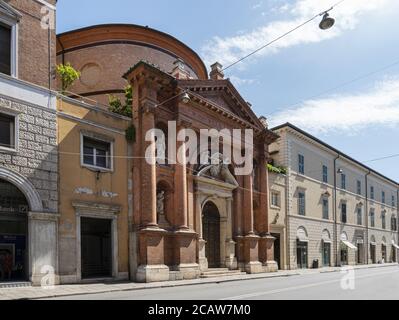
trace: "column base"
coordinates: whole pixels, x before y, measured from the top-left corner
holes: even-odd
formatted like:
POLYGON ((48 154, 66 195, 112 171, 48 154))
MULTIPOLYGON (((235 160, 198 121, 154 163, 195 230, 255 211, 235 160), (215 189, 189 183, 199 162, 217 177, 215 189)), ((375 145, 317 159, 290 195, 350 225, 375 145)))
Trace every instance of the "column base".
POLYGON ((252 261, 250 262, 245 264, 245 271, 249 274, 253 274, 264 273, 263 264, 258 261, 252 261))
POLYGON ((169 268, 165 265, 140 265, 137 271, 136 277, 136 281, 142 283, 158 282, 169 281, 169 268))
POLYGON ((267 261, 265 265, 264 264, 265 272, 270 273, 278 272, 278 263, 275 261, 267 261))
POLYGON ((49 274, 39 274, 37 275, 32 275, 30 279, 33 287, 44 287, 42 288, 55 286, 61 284, 59 275, 49 274))
POLYGON ((180 278, 183 280, 190 280, 199 278, 200 274, 200 268, 198 264, 194 263, 192 264, 181 264, 177 266, 176 271, 180 272, 180 278))
POLYGON ((207 258, 206 257, 205 247, 206 245, 206 241, 202 239, 199 239, 198 242, 198 251, 199 267, 201 272, 207 271, 209 267, 207 258))
POLYGON ((238 264, 236 256, 236 252, 235 250, 236 244, 237 243, 232 240, 228 240, 226 243, 226 252, 225 267, 229 269, 230 270, 235 270, 238 268, 238 264))

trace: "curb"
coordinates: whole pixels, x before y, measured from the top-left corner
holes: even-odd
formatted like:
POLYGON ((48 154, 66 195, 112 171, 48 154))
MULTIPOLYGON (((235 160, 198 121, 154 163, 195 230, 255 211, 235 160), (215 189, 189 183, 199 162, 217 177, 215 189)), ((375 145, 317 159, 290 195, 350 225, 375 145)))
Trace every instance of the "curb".
MULTIPOLYGON (((155 284, 149 284, 141 286, 128 288, 121 288, 93 291, 94 292, 89 291, 78 293, 68 293, 50 294, 29 298, 28 297, 11 299, 9 300, 32 300, 56 298, 72 296, 100 294, 118 292, 124 292, 151 289, 159 289, 189 286, 209 284, 218 284, 232 282, 244 281, 261 279, 284 278, 302 275, 324 274, 329 273, 336 273, 341 271, 341 267, 336 269, 329 270, 315 269, 311 269, 307 272, 294 271, 290 272, 272 273, 260 275, 255 275, 242 276, 239 278, 217 278, 202 280, 196 279, 189 282, 177 281, 173 283, 168 282, 155 284)), ((354 267, 355 270, 359 270, 383 268, 398 266, 398 264, 387 264, 385 265, 373 265, 357 267, 354 267)))

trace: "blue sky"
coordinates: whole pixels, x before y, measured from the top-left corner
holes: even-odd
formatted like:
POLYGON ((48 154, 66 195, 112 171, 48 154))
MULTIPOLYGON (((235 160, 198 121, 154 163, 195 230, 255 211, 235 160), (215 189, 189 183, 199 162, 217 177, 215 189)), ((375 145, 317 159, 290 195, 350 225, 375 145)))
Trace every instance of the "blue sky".
MULTIPOLYGON (((325 31, 318 30, 318 19, 256 55, 226 72, 226 76, 231 78, 245 99, 251 102, 256 113, 268 117, 272 125, 290 121, 360 161, 366 161, 399 153, 399 147, 396 141, 399 136, 399 40, 396 23, 399 0, 345 0, 330 13, 336 20, 335 28, 325 31)), ((131 23, 149 26, 175 36, 199 53, 208 65, 218 60, 225 66, 302 22, 327 9, 339 0, 220 0, 216 1, 150 0, 143 1, 121 0, 59 0, 58 4, 57 33, 95 24, 108 23, 131 23)), ((399 157, 367 163, 366 164, 399 182, 399 157)))

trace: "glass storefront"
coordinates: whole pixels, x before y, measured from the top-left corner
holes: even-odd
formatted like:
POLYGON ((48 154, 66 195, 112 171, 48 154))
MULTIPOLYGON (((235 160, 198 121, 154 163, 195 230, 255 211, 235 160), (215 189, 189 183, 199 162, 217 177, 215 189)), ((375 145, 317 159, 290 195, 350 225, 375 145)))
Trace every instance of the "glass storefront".
POLYGON ((308 243, 306 242, 297 241, 297 261, 298 269, 304 269, 308 268, 308 243))
POLYGON ((28 275, 27 230, 28 226, 27 215, 29 207, 25 197, 19 189, 10 183, 0 179, 0 282, 17 281, 22 281, 27 279, 28 275))

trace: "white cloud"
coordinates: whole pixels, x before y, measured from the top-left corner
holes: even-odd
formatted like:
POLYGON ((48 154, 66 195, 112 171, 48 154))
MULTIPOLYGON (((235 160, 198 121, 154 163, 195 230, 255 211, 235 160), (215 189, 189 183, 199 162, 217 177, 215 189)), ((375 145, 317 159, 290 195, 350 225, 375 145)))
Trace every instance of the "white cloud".
MULTIPOLYGON (((321 0, 295 0, 292 4, 282 6, 280 11, 285 11, 288 16, 285 20, 276 20, 247 33, 224 38, 216 36, 205 44, 202 51, 205 60, 208 65, 218 61, 226 66, 231 63, 246 55, 285 33, 317 14, 331 7, 338 0, 319 1, 321 0)), ((317 26, 318 22, 308 24, 298 31, 291 34, 275 43, 270 47, 258 53, 257 56, 274 53, 282 49, 302 44, 315 43, 339 36, 343 31, 355 28, 359 21, 361 15, 371 11, 389 8, 389 10, 393 10, 392 7, 398 5, 398 0, 347 0, 334 9, 332 13, 337 22, 333 29, 326 31, 320 30, 317 26)))
POLYGON ((390 78, 376 84, 374 88, 368 92, 350 95, 337 95, 322 99, 305 101, 302 105, 297 108, 285 110, 269 118, 272 127, 288 122, 306 130, 316 133, 324 133, 334 131, 358 132, 368 126, 380 125, 391 126, 399 126, 399 76, 396 78, 390 78))
POLYGON ((261 1, 257 3, 252 6, 252 9, 255 10, 261 8, 263 5, 263 1, 261 1))
POLYGON ((234 85, 238 87, 244 85, 249 85, 254 84, 256 80, 255 79, 251 79, 241 78, 236 76, 232 76, 231 75, 230 80, 234 85))

